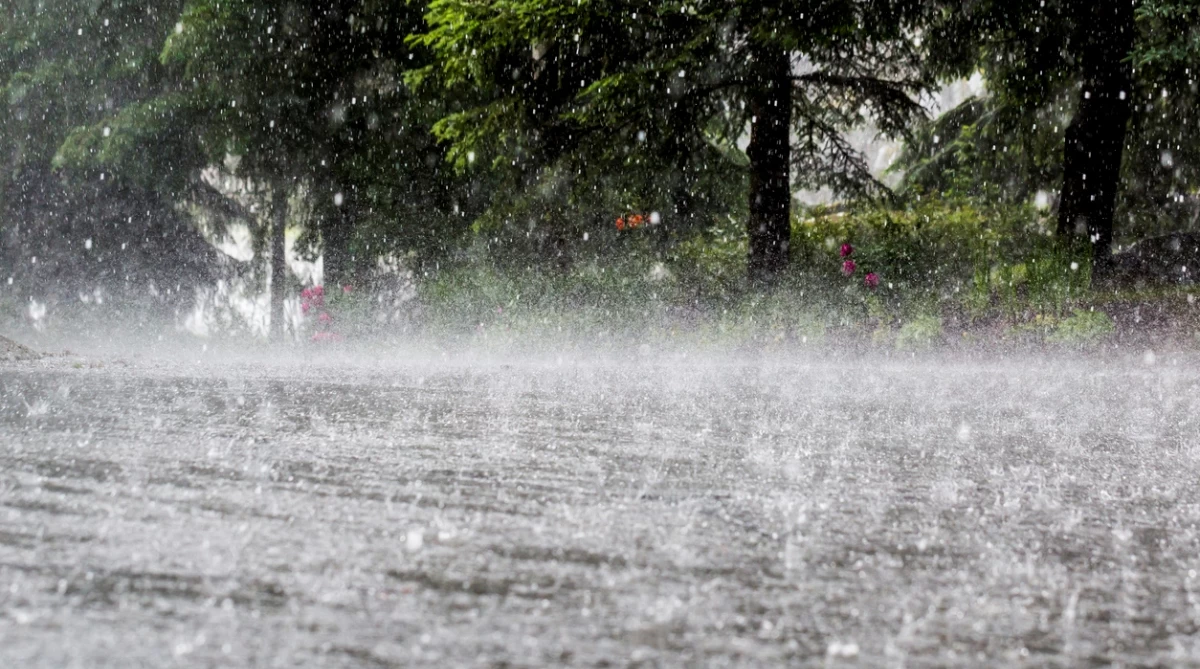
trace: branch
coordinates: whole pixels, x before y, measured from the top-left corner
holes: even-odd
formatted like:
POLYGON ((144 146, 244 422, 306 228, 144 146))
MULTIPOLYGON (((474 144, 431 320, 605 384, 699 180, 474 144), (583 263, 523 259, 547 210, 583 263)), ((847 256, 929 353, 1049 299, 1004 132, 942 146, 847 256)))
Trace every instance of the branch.
POLYGON ((187 194, 199 205, 210 209, 225 219, 242 219, 250 224, 257 218, 245 206, 227 197, 211 185, 199 180, 189 181, 187 194))

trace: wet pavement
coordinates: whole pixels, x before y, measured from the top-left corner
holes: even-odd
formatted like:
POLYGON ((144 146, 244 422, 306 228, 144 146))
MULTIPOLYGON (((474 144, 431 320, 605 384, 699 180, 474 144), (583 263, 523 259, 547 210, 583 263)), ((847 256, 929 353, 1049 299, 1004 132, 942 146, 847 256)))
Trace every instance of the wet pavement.
POLYGON ((379 357, 321 364, 154 362, 63 358, 0 364, 0 667, 818 666, 1200 666, 1200 369, 1187 364, 1034 360, 970 362, 673 358, 670 362, 538 361, 402 362, 379 357))

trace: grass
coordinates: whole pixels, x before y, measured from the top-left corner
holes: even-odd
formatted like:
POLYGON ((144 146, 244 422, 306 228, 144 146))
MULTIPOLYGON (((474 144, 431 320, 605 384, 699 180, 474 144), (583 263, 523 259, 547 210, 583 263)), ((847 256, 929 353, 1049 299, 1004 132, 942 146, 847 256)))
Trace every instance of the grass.
POLYGON ((793 222, 792 268, 773 289, 765 291, 745 282, 746 239, 739 222, 728 218, 678 241, 665 251, 639 230, 588 256, 587 248, 576 249, 569 267, 498 259, 494 252, 478 252, 426 279, 419 287, 423 331, 432 336, 536 347, 555 341, 617 347, 660 344, 670 341, 695 345, 750 346, 849 344, 876 349, 917 350, 939 345, 1089 347, 1157 338, 1190 345, 1200 337, 1200 319, 1193 287, 1165 286, 1148 290, 1092 291, 1087 253, 1061 246, 1048 235, 1052 222, 1031 207, 986 208, 966 201, 927 200, 902 209, 866 207, 844 211, 820 208, 801 211, 793 222), (843 274, 842 244, 851 244, 856 268, 850 276, 843 274), (880 279, 873 289, 863 281, 869 271, 880 279))
MULTIPOLYGON (((336 307, 337 330, 349 340, 424 338, 439 345, 487 345, 510 349, 595 348, 617 351, 672 346, 763 349, 840 347, 909 352, 941 348, 1036 347, 1092 349, 1114 346, 1193 347, 1200 342, 1200 313, 1195 286, 1173 286, 1093 291, 1087 253, 1060 245, 1049 235, 1053 222, 1032 207, 986 205, 971 201, 927 198, 903 207, 858 206, 842 209, 818 207, 798 210, 793 223, 791 268, 770 291, 746 282, 747 241, 742 222, 728 216, 664 243, 661 229, 603 230, 554 250, 556 257, 539 257, 534 249, 519 251, 481 239, 457 258, 412 281, 366 283, 336 307), (853 246, 854 273, 843 274, 842 244, 853 246), (867 272, 879 278, 875 288, 864 283, 867 272)), ((136 309, 106 305, 57 304, 51 329, 74 327, 85 332, 145 326, 152 319, 136 309)), ((0 321, 10 326, 12 336, 31 334, 25 308, 10 294, 0 293, 0 321)), ((214 323, 213 338, 239 340, 253 337, 230 310, 225 323, 214 323)))

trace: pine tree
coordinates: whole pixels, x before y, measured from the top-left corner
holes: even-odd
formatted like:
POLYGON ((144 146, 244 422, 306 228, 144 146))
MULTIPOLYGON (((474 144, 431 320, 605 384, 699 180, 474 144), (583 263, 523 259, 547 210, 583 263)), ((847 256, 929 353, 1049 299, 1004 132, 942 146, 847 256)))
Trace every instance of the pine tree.
POLYGON ((1057 234, 1065 240, 1085 239, 1091 244, 1097 278, 1103 280, 1111 262, 1111 245, 1120 220, 1127 233, 1156 231, 1167 221, 1181 222, 1186 195, 1200 185, 1200 144, 1184 129, 1196 121, 1196 72, 1200 64, 1200 4, 1192 0, 1146 1, 1018 0, 1014 2, 978 2, 930 24, 928 46, 930 78, 952 79, 982 72, 988 91, 986 98, 969 100, 927 127, 901 158, 908 184, 935 190, 955 189, 1023 200, 1040 190, 1059 193, 1057 234))
POLYGON ((14 290, 51 298, 75 299, 98 290, 150 302, 180 294, 178 288, 207 279, 215 255, 175 207, 175 167, 189 160, 182 140, 174 145, 170 137, 161 137, 171 156, 162 151, 147 152, 125 169, 91 169, 68 173, 62 169, 60 151, 75 129, 95 125, 97 133, 112 134, 114 128, 101 122, 117 109, 159 97, 170 87, 157 55, 177 17, 182 0, 88 2, 12 0, 0 12, 0 161, 0 263, 14 280, 14 290))
POLYGON ((479 159, 491 164, 541 167, 573 160, 615 163, 633 154, 657 156, 667 163, 707 146, 736 147, 747 132, 749 271, 753 280, 770 283, 788 266, 791 194, 795 187, 829 187, 846 196, 886 192, 842 134, 871 120, 886 135, 902 135, 923 112, 913 97, 927 88, 917 76, 916 30, 932 9, 929 3, 894 1, 733 2, 729 1, 609 2, 580 3, 564 0, 434 0, 428 9, 429 30, 413 42, 431 49, 437 60, 418 77, 436 77, 447 86, 472 85, 482 102, 441 120, 434 131, 453 144, 451 156, 461 166, 479 159))

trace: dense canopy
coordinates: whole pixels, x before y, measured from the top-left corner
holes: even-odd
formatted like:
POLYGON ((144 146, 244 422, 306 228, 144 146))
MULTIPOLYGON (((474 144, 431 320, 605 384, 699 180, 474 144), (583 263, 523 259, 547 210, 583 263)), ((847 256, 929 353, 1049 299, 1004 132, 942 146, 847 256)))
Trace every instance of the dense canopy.
POLYGON ((97 290, 176 296, 229 271, 275 287, 275 301, 284 300, 289 242, 305 257, 322 259, 326 283, 360 281, 385 260, 422 274, 484 252, 498 262, 559 267, 612 251, 614 218, 639 213, 660 257, 735 224, 745 242, 747 276, 765 288, 803 267, 794 249, 800 195, 856 206, 864 202, 902 204, 929 194, 1051 206, 1061 243, 1090 239, 1097 278, 1112 264, 1112 242, 1196 226, 1200 157, 1194 131, 1200 46, 1200 3, 1188 0, 1039 0, 948 2, 905 0, 707 0, 664 2, 548 0, 433 0, 428 2, 211 0, 108 1, 13 0, 0 16, 0 256, 16 297, 97 290), (945 111, 934 104, 939 89, 975 76, 984 91, 945 111), (233 225, 250 230, 254 262, 216 250, 233 225), (903 148, 890 172, 869 154, 888 141, 903 148))

